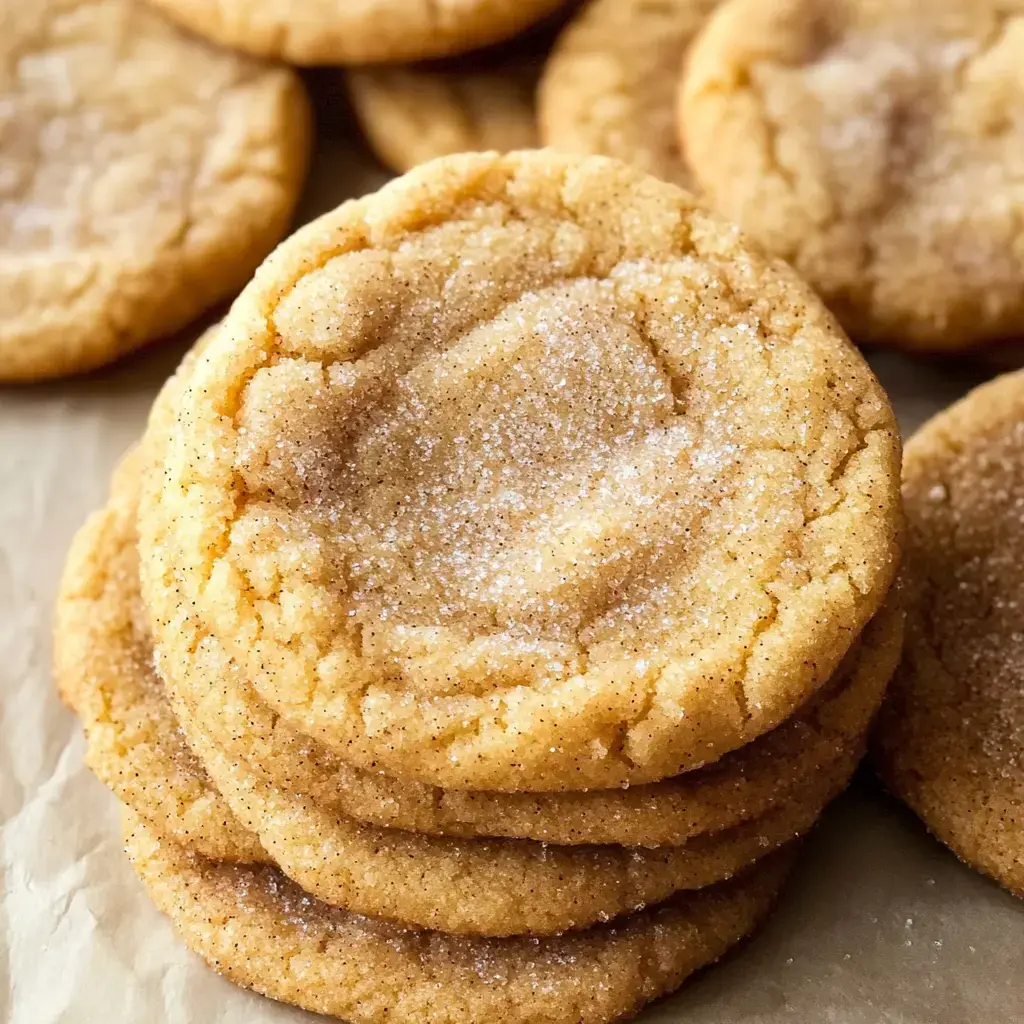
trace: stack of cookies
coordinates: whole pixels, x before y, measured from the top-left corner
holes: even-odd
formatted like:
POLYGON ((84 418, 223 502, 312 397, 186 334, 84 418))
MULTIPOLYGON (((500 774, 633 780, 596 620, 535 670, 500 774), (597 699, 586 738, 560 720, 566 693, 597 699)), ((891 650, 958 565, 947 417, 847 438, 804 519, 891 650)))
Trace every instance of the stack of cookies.
POLYGON ((452 157, 429 164, 301 229, 266 261, 223 321, 203 339, 156 401, 145 438, 118 469, 107 506, 80 531, 68 561, 57 620, 57 667, 62 694, 86 724, 89 766, 124 802, 128 853, 147 890, 191 946, 227 977, 273 997, 358 1022, 608 1022, 631 1014, 748 935, 768 913, 793 858, 794 846, 851 776, 900 650, 903 617, 893 592, 900 545, 899 438, 885 393, 816 297, 787 266, 767 260, 682 191, 613 160, 535 153, 452 157))

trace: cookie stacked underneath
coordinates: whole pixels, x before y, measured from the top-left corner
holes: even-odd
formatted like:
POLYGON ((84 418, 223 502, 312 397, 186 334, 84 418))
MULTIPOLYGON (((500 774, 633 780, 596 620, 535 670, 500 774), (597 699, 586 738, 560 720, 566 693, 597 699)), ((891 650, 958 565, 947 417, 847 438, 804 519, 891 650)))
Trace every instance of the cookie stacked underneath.
POLYGON ((90 765, 125 803, 129 856, 150 893, 192 947, 232 980, 288 1002, 361 1022, 608 1022, 630 1014, 736 944, 766 916, 792 860, 794 845, 851 777, 899 652, 903 618, 891 595, 900 544, 899 441, 885 394, 812 293, 784 266, 765 260, 681 191, 610 160, 535 154, 464 156, 434 163, 317 221, 284 244, 159 396, 144 441, 119 467, 107 506, 83 527, 69 558, 58 615, 58 674, 63 695, 86 724, 90 765))

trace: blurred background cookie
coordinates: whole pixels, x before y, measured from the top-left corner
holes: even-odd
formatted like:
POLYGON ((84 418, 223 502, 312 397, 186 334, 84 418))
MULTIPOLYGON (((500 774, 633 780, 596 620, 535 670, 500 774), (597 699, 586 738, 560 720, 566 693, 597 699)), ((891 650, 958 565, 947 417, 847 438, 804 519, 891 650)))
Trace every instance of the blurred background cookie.
POLYGON ((907 444, 904 491, 908 521, 908 614, 905 653, 877 729, 876 760, 885 783, 922 818, 929 829, 958 855, 1017 894, 1024 895, 1024 575, 1024 371, 987 383, 925 425, 907 444))
POLYGON ((458 54, 506 40, 558 9, 567 0, 357 0, 304 0, 300 3, 282 0, 150 0, 171 17, 208 39, 260 56, 281 59, 299 65, 319 65, 414 61, 458 54))
POLYGON ((145 5, 127 0, 74 4, 42 0, 4 5, 0 55, 0 381, 25 381, 89 370, 179 328, 239 289, 286 230, 305 177, 310 145, 310 117, 305 92, 296 75, 210 45, 178 29, 145 5))
POLYGON ((691 50, 682 90, 680 128, 690 163, 710 202, 768 249, 792 263, 820 293, 855 339, 926 351, 965 349, 1024 332, 1024 237, 1021 232, 1024 123, 1018 113, 1024 98, 1024 7, 995 0, 774 0, 729 0, 715 14, 691 50))
POLYGON ((539 94, 538 116, 543 143, 564 151, 616 157, 662 179, 691 188, 695 185, 681 148, 677 123, 678 80, 690 44, 719 0, 591 0, 560 36, 544 71, 539 94))
POLYGON ((538 144, 535 91, 546 49, 539 38, 526 45, 519 44, 452 61, 429 64, 355 68, 347 73, 347 82, 355 113, 373 151, 391 169, 401 173, 426 160, 459 152, 496 150, 503 152, 534 147, 538 144))

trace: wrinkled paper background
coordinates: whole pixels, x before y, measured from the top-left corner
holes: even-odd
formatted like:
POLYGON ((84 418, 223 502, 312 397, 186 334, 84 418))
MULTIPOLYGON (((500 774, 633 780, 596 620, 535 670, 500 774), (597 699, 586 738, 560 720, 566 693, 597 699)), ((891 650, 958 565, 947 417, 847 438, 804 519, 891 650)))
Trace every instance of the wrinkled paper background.
MULTIPOLYGON (((312 1016, 251 995, 220 979, 175 939, 170 925, 149 903, 122 855, 115 799, 82 767, 83 740, 71 714, 61 706, 51 685, 51 613, 65 550, 85 515, 103 501, 113 464, 140 433, 150 402, 196 332, 88 379, 0 393, 0 882, 0 1020, 18 1024, 200 1024, 259 1024, 312 1021, 312 1016)), ((832 808, 814 835, 778 913, 758 938, 640 1018, 647 1024, 719 1024, 803 1022, 810 1024, 1007 1024, 1024 1021, 1024 905, 959 864, 866 777, 832 808)), ((320 98, 323 139, 298 222, 379 185, 386 177, 352 137, 336 94, 320 98)), ((978 367, 936 366, 884 355, 873 360, 908 432, 985 375, 978 367)))

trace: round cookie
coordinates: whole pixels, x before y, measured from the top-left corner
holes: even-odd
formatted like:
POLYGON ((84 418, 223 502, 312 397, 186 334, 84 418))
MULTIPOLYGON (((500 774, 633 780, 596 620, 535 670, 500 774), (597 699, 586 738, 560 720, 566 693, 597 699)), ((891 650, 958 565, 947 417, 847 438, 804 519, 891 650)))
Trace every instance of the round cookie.
POLYGON ((563 151, 616 157, 660 178, 691 189, 695 186, 680 147, 677 120, 678 80, 689 45, 719 0, 667 0, 653 5, 647 0, 591 0, 561 35, 544 69, 538 96, 538 116, 543 144, 563 151))
MULTIPOLYGON (((109 775, 132 775, 135 788, 142 791, 142 810, 153 791, 207 793, 205 803, 221 806, 218 789, 244 826, 257 834, 275 864, 323 901, 357 912, 454 933, 487 934, 550 934, 593 924, 663 900, 682 889, 703 887, 723 880, 811 828, 825 803, 845 786, 861 754, 856 744, 814 778, 791 804, 729 831, 698 837, 686 845, 645 852, 616 846, 559 848, 524 840, 451 840, 362 825, 334 811, 319 808, 290 781, 268 783, 248 765, 219 751, 185 703, 179 700, 174 705, 184 732, 210 777, 190 762, 159 763, 163 745, 147 758, 149 738, 123 728, 117 736, 124 748, 110 744, 104 749, 117 764, 104 763, 109 775)), ((98 585, 91 622, 66 618, 62 625, 78 628, 89 640, 79 645, 88 663, 108 675, 88 675, 77 684, 83 694, 96 689, 92 702, 131 710, 131 715, 158 735, 165 729, 178 743, 177 726, 145 649, 121 631, 106 631, 131 604, 124 562, 133 550, 130 494, 138 494, 138 458, 130 458, 115 485, 103 548, 79 554, 98 585), (120 529, 120 543, 110 535, 120 529)), ((265 859, 241 850, 228 852, 231 860, 265 859)), ((136 600, 133 619, 143 623, 145 612, 136 600)), ((252 846, 252 835, 241 835, 252 846)))
POLYGON ((885 784, 923 819, 930 830, 966 861, 1024 897, 1024 636, 1020 624, 1024 585, 1020 572, 1024 551, 1019 512, 1024 504, 1024 372, 1017 372, 983 386, 926 424, 907 445, 904 490, 908 521, 908 615, 905 654, 876 729, 875 757, 885 784))
POLYGON ((347 81, 355 113, 374 152, 385 165, 400 173, 429 160, 454 153, 495 150, 505 152, 538 146, 534 93, 539 75, 540 53, 535 50, 528 53, 518 52, 512 57, 496 54, 439 66, 424 65, 360 68, 347 72, 347 81))
POLYGON ((890 588, 899 556, 898 438, 890 407, 874 376, 808 288, 783 264, 767 262, 683 192, 611 160, 534 153, 453 157, 426 165, 371 196, 346 204, 297 234, 264 264, 195 368, 140 518, 144 592, 167 676, 177 679, 198 672, 192 617, 237 659, 261 696, 285 719, 359 766, 454 788, 508 791, 576 789, 652 781, 714 760, 779 724, 826 682, 890 588))
POLYGON ((72 5, 42 0, 6 5, 0 49, 0 305, 0 381, 28 381, 90 370, 183 326, 212 305, 238 291, 286 229, 306 174, 311 118, 304 90, 296 75, 211 46, 175 28, 145 5, 127 0, 97 0, 72 5))
POLYGON ((788 0, 730 0, 718 10, 692 50, 681 93, 681 129, 690 164, 709 201, 772 252, 788 260, 814 285, 855 339, 925 350, 956 350, 1020 334, 1024 328, 1024 248, 1019 227, 1019 181, 1024 130, 1016 113, 1024 97, 1018 69, 1024 54, 1024 2, 946 0, 788 0))
POLYGON ((55 673, 62 698, 81 717, 87 740, 86 764, 119 798, 164 834, 215 860, 264 861, 268 858, 257 838, 241 826, 208 780, 184 739, 152 666, 152 648, 138 593, 138 562, 135 527, 137 480, 142 469, 138 451, 127 457, 115 476, 108 505, 88 519, 75 538, 66 563, 58 599, 54 643, 55 673))
POLYGON ((772 907, 792 858, 787 852, 770 859, 742 880, 686 896, 622 922, 556 938, 483 940, 402 931, 388 925, 325 907, 268 868, 241 868, 204 861, 175 847, 130 816, 126 816, 127 851, 133 867, 159 909, 169 916, 185 942, 228 979, 282 1001, 360 1024, 436 1024, 458 1019, 469 1024, 537 1024, 572 1020, 581 1024, 606 1024, 637 1012, 643 1004, 678 987, 693 972, 715 960, 758 927, 772 907))
POLYGON ((214 5, 205 0, 151 0, 156 6, 189 29, 216 42, 260 56, 270 57, 301 65, 341 65, 384 62, 400 63, 459 54, 511 38, 558 9, 566 0, 362 0, 354 4, 347 0, 304 0, 300 10, 286 0, 222 0, 214 5))

